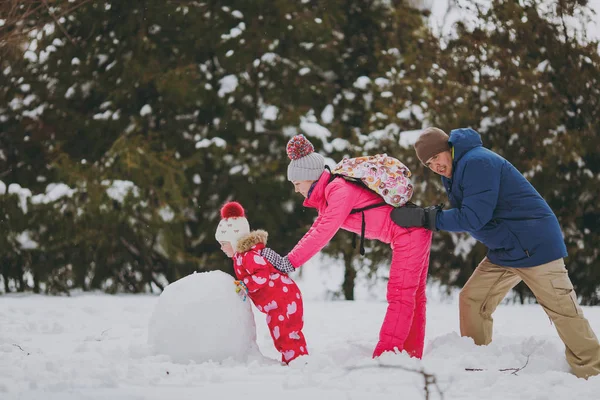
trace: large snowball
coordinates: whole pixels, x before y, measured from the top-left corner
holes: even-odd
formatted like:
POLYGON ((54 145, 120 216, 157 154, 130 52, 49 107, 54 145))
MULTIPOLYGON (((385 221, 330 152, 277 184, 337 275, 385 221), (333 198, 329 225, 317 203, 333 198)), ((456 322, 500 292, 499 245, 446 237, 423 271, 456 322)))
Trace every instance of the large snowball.
POLYGON ((236 292, 232 277, 220 270, 189 275, 167 286, 160 297, 149 322, 148 342, 157 353, 169 355, 174 362, 186 363, 192 360, 196 362, 220 361, 230 358, 238 360, 247 360, 249 356, 260 355, 256 341, 256 328, 249 298, 244 302, 236 292))

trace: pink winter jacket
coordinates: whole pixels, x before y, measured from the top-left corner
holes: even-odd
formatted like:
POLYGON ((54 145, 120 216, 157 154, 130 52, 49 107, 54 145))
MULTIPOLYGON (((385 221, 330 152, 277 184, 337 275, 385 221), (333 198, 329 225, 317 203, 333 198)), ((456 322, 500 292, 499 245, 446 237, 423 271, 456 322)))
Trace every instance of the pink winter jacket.
MULTIPOLYGON (((350 214, 351 210, 382 202, 382 198, 369 190, 361 187, 342 178, 338 178, 329 183, 330 173, 325 170, 317 182, 310 195, 303 203, 304 207, 317 208, 318 216, 309 230, 288 255, 289 262, 296 268, 302 265, 323 248, 333 237, 340 228, 360 235, 362 219, 361 213, 350 214)), ((393 207, 387 205, 364 211, 366 225, 365 238, 379 240, 385 243, 391 243, 395 231, 402 228, 393 223, 389 215, 393 207)))

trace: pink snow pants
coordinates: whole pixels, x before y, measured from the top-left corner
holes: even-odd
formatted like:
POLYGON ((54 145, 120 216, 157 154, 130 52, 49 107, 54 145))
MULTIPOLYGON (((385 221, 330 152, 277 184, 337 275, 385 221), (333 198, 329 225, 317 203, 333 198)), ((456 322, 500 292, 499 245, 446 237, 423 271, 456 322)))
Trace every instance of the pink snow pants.
POLYGON ((422 358, 424 345, 426 318, 426 284, 431 246, 432 232, 423 228, 408 228, 394 227, 395 231, 391 244, 392 252, 393 252, 387 291, 388 308, 380 331, 379 340, 373 354, 373 358, 380 356, 384 351, 406 351, 411 357, 422 358))
POLYGON ((262 312, 267 314, 266 319, 267 324, 276 349, 282 354, 282 362, 287 364, 299 356, 308 354, 305 337, 302 332, 303 324, 303 303, 299 289, 294 283, 286 286, 287 291, 283 292, 278 288, 263 289, 262 295, 268 298, 268 300, 257 301, 253 300, 258 309, 262 312))

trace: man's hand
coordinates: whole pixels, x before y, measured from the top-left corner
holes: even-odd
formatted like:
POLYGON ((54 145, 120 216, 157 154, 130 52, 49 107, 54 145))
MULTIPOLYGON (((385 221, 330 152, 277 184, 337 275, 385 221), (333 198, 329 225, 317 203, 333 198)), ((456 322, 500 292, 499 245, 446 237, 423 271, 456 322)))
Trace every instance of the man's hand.
POLYGON ((437 231, 436 222, 437 215, 442 209, 444 205, 443 204, 422 208, 411 203, 402 207, 394 208, 390 215, 393 222, 402 227, 423 227, 433 231, 437 231))
POLYGON ((267 247, 261 250, 261 255, 266 259, 278 270, 283 273, 287 274, 294 271, 295 269, 294 267, 288 259, 287 256, 283 257, 276 252, 270 248, 267 247))

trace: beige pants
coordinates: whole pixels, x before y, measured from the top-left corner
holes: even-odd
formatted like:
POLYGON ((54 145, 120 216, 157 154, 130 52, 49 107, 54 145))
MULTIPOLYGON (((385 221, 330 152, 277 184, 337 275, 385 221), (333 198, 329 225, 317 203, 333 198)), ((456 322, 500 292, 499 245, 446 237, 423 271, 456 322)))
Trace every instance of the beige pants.
POLYGON ((530 268, 518 268, 504 267, 491 263, 486 256, 481 262, 461 291, 459 299, 461 335, 471 337, 477 345, 488 345, 492 339, 493 318, 492 314, 508 292, 522 280, 531 290, 539 303, 553 322, 559 335, 566 347, 566 358, 576 376, 586 378, 590 376, 600 374, 600 346, 596 336, 592 330, 579 305, 573 287, 562 259, 530 268))

